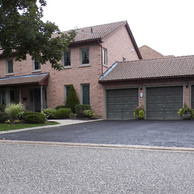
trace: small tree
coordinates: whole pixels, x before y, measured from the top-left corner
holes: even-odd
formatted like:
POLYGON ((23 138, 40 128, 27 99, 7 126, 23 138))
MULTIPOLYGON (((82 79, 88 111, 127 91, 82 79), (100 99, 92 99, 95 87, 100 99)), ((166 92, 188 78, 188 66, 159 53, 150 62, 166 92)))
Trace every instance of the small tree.
POLYGON ((74 114, 75 110, 75 105, 79 104, 80 103, 78 98, 77 94, 73 85, 71 85, 67 98, 65 106, 68 108, 72 108, 71 109, 74 114))

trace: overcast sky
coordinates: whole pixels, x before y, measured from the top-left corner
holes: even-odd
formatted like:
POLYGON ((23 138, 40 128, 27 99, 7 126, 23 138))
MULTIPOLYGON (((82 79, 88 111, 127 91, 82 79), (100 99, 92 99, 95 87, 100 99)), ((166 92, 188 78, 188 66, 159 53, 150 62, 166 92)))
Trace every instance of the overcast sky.
POLYGON ((165 55, 173 55, 177 56, 190 55, 194 55, 194 0, 47 0, 47 6, 44 10, 44 20, 48 20, 54 22, 62 30, 67 30, 84 27, 109 23, 120 21, 127 20, 138 46, 147 45, 165 55))

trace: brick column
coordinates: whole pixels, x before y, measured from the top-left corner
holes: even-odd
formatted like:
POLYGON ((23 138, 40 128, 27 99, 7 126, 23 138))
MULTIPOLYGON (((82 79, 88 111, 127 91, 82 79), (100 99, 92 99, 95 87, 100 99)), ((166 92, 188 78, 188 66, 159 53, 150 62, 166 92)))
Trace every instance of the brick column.
POLYGON ((190 107, 191 106, 190 103, 190 86, 191 88, 190 84, 189 86, 184 85, 183 92, 184 104, 186 104, 190 107))

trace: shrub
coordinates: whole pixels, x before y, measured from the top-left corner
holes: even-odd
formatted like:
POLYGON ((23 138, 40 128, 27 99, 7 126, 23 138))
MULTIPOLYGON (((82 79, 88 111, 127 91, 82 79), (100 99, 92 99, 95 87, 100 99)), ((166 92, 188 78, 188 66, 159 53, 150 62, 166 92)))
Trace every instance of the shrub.
POLYGON ((87 110, 91 110, 91 109, 90 105, 79 104, 75 106, 75 113, 78 115, 76 116, 80 118, 85 116, 84 111, 87 110))
POLYGON ((77 117, 77 114, 73 113, 72 112, 69 116, 69 118, 73 119, 77 117))
POLYGON ((179 116, 184 118, 182 119, 190 119, 194 117, 194 110, 188 107, 187 104, 183 104, 185 105, 180 109, 179 108, 178 115, 179 116), (188 114, 188 116, 185 115, 188 114))
POLYGON ((8 117, 7 113, 3 112, 0 112, 0 123, 3 123, 9 119, 9 115, 8 117))
POLYGON ((54 119, 55 118, 55 114, 56 110, 49 108, 45 109, 41 112, 46 116, 47 119, 54 119))
POLYGON ((4 112, 6 107, 6 105, 2 104, 0 104, 0 112, 4 112))
POLYGON ((84 116, 88 118, 91 118, 96 115, 95 114, 92 110, 84 110, 84 116))
POLYGON ((65 105, 66 107, 71 109, 74 114, 75 112, 75 107, 78 103, 79 105, 79 100, 77 96, 76 92, 73 85, 71 85, 68 96, 67 97, 66 104, 65 105))
POLYGON ((25 109, 23 104, 19 103, 20 104, 10 103, 10 105, 9 103, 5 109, 5 111, 11 120, 16 119, 17 119, 19 113, 23 112, 24 110, 25 109))
POLYGON ((64 119, 69 118, 69 117, 72 112, 70 108, 63 108, 56 110, 55 114, 55 118, 60 119, 64 119))
POLYGON ((56 107, 56 110, 63 108, 68 108, 64 105, 60 105, 56 107))
POLYGON ((44 114, 36 112, 25 112, 23 116, 23 118, 24 122, 32 124, 40 124, 45 122, 46 118, 44 114))
POLYGON ((144 119, 144 114, 145 114, 143 106, 139 106, 141 107, 136 107, 134 111, 134 118, 137 119, 144 119))

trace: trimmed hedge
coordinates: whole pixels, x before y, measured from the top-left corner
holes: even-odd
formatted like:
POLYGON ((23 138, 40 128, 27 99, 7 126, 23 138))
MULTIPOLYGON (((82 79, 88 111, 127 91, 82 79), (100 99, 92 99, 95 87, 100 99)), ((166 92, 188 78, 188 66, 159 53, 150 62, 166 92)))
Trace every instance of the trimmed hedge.
POLYGON ((6 114, 8 113, 3 112, 0 112, 0 123, 5 123, 5 120, 6 122, 9 118, 10 117, 6 114))
POLYGON ((56 110, 58 110, 62 108, 68 108, 64 105, 58 105, 56 108, 56 110))
POLYGON ((70 115, 72 112, 70 108, 63 108, 56 110, 55 114, 55 118, 60 119, 65 119, 70 117, 70 115))
POLYGON ((5 112, 6 105, 2 104, 0 104, 0 112, 5 112))
POLYGON ((87 110, 91 110, 91 109, 90 105, 83 104, 79 104, 75 106, 75 113, 78 115, 76 116, 80 118, 85 116, 85 115, 84 111, 87 110))
POLYGON ((46 119, 45 115, 41 113, 35 112, 25 112, 23 116, 23 118, 24 122, 32 124, 38 124, 45 123, 46 119))

